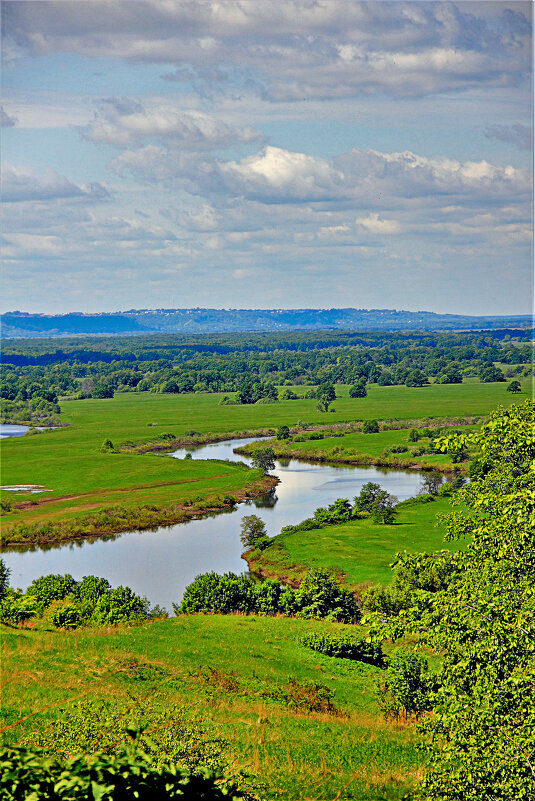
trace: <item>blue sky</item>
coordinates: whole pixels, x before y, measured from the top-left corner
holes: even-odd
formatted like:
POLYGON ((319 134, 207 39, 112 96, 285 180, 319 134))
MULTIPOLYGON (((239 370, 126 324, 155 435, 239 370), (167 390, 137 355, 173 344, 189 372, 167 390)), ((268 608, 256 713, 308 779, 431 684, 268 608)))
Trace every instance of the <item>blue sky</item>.
POLYGON ((357 2, 353 0, 78 0, 2 2, 3 32, 2 168, 4 225, 2 309, 53 313, 169 307, 266 308, 332 307, 389 308, 472 314, 526 314, 532 310, 532 6, 530 2, 357 2))

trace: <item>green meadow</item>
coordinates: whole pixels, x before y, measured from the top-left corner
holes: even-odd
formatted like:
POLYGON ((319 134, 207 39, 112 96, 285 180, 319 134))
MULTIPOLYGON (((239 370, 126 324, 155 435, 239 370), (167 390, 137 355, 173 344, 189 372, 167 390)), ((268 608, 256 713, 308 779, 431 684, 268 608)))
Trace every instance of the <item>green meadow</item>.
POLYGON ((373 583, 388 584, 392 576, 390 566, 396 552, 434 552, 442 549, 457 550, 460 546, 458 542, 444 543, 445 524, 440 517, 450 511, 450 498, 438 496, 433 502, 410 504, 406 502, 398 505, 398 513, 392 525, 379 524, 368 518, 311 530, 279 534, 265 551, 255 553, 249 564, 251 570, 265 576, 277 578, 294 584, 299 582, 310 568, 327 568, 336 573, 345 585, 357 591, 373 583))
MULTIPOLYGON (((271 404, 221 405, 221 395, 205 393, 174 395, 147 393, 117 393, 113 399, 63 402, 61 409, 65 427, 53 431, 2 441, 2 485, 43 485, 49 492, 37 495, 25 493, 4 493, 10 503, 22 505, 4 517, 5 537, 14 522, 66 521, 116 505, 132 510, 146 503, 161 507, 199 503, 221 505, 224 499, 258 491, 260 474, 243 466, 226 463, 177 460, 153 453, 116 452, 103 454, 101 447, 104 440, 111 440, 116 449, 150 443, 149 448, 166 448, 162 434, 173 434, 177 441, 196 441, 187 433, 195 430, 203 440, 274 431, 280 424, 295 425, 299 422, 312 426, 371 419, 403 421, 483 416, 499 404, 510 404, 514 399, 502 383, 492 384, 469 383, 458 385, 432 385, 420 388, 370 386, 368 398, 350 399, 348 386, 338 386, 334 410, 327 413, 317 411, 315 400, 289 400, 271 404)), ((396 430, 375 435, 349 435, 355 450, 365 445, 371 456, 406 435, 396 430)), ((330 447, 329 439, 318 447, 330 447)), ((437 456, 438 464, 445 457, 437 456)), ((332 439, 333 447, 340 443, 332 439)))
POLYGON ((86 750, 126 740, 125 727, 145 724, 150 737, 163 752, 171 747, 170 735, 182 736, 190 757, 212 765, 214 753, 225 775, 232 776, 257 799, 289 801, 348 799, 363 801, 398 801, 413 787, 421 769, 421 757, 414 746, 415 732, 408 723, 385 720, 379 705, 382 670, 371 665, 325 656, 299 645, 299 637, 312 631, 325 632, 344 629, 344 625, 284 618, 192 615, 151 623, 136 628, 109 630, 45 631, 38 629, 7 630, 2 626, 4 690, 2 709, 4 743, 24 742, 44 746, 49 753, 67 753, 74 740, 85 745, 86 750), (321 705, 327 694, 332 693, 330 706, 321 705))

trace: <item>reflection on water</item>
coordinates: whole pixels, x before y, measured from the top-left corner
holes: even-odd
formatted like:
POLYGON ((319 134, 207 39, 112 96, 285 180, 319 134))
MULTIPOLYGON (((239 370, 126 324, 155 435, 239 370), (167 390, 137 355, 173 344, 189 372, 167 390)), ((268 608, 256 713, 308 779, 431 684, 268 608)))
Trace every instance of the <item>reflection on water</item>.
MULTIPOLYGON (((317 506, 325 506, 342 497, 352 500, 367 481, 375 481, 401 500, 416 495, 421 485, 420 473, 344 465, 309 464, 292 460, 279 460, 273 473, 281 479, 276 488, 267 494, 229 510, 183 523, 141 532, 133 532, 79 540, 67 544, 28 548, 23 551, 13 549, 5 553, 5 561, 12 571, 11 582, 13 586, 25 588, 36 577, 50 573, 71 573, 77 580, 88 574, 104 576, 114 585, 130 585, 136 592, 148 597, 152 604, 159 604, 170 610, 172 603, 180 600, 184 589, 198 574, 211 571, 243 573, 247 566, 241 558, 240 527, 241 517, 254 509, 263 520, 270 536, 278 534, 283 526, 297 523, 312 515, 317 506)), ((193 459, 208 458, 249 462, 248 458, 233 453, 233 448, 254 440, 231 440, 190 450, 193 459)), ((181 450, 172 455, 182 459, 187 451, 181 450)))

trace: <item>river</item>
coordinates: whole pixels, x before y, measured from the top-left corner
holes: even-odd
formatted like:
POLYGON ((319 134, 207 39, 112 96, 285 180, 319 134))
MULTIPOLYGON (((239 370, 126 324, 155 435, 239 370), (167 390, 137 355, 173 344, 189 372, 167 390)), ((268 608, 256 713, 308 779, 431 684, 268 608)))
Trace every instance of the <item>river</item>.
MULTIPOLYGON (((241 517, 246 514, 256 514, 263 519, 270 536, 278 534, 283 526, 297 523, 313 514, 316 507, 328 505, 340 497, 352 499, 366 482, 375 481, 401 500, 416 495, 421 485, 420 473, 370 467, 340 466, 283 460, 276 462, 275 474, 281 481, 272 494, 238 505, 234 510, 150 531, 136 531, 115 535, 106 539, 84 540, 44 549, 4 552, 3 559, 11 570, 11 585, 25 589, 36 577, 52 573, 71 573, 76 580, 90 574, 106 577, 113 586, 121 584, 130 586, 136 593, 147 596, 152 604, 158 604, 171 611, 172 603, 181 600, 184 589, 198 574, 211 571, 240 573, 247 570, 247 565, 241 558, 242 548, 239 537, 241 517)), ((249 463, 249 458, 232 453, 234 448, 255 439, 226 440, 189 451, 193 458, 239 460, 249 463)), ((172 455, 176 458, 183 458, 186 451, 181 449, 172 455)))

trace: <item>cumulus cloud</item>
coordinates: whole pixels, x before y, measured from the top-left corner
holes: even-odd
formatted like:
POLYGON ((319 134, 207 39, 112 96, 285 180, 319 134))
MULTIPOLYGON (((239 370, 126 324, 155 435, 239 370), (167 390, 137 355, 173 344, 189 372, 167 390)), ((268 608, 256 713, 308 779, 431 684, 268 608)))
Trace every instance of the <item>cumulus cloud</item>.
POLYGON ((326 160, 310 156, 303 153, 290 152, 281 148, 268 146, 259 153, 243 159, 239 162, 231 161, 219 164, 217 170, 227 191, 268 202, 284 202, 329 200, 334 197, 339 197, 343 175, 331 167, 326 160))
MULTIPOLYGON (((186 152, 163 146, 148 145, 134 150, 126 150, 114 159, 110 165, 120 176, 130 176, 144 182, 186 192, 204 198, 210 208, 235 208, 240 199, 263 205, 302 206, 310 212, 310 204, 328 208, 371 209, 375 214, 383 209, 396 210, 410 204, 439 206, 456 204, 477 203, 484 208, 509 199, 515 203, 529 200, 532 186, 531 171, 525 168, 493 164, 486 160, 474 161, 461 161, 443 156, 431 158, 408 151, 386 153, 370 149, 354 149, 329 160, 269 145, 257 152, 240 160, 222 160, 208 154, 192 160, 186 152)), ((390 216, 373 218, 362 215, 358 219, 363 231, 382 228, 382 233, 396 233, 395 224, 390 216)), ((213 227, 214 219, 209 215, 204 219, 199 218, 198 230, 213 227)))
POLYGON ((101 101, 92 121, 79 129, 83 137, 95 143, 104 143, 121 147, 150 140, 172 141, 181 147, 197 150, 225 147, 238 143, 246 143, 258 140, 261 134, 250 127, 237 128, 226 124, 210 115, 197 111, 183 111, 175 105, 167 103, 155 103, 149 107, 131 98, 108 98, 101 101))
POLYGON ((238 85, 275 100, 353 96, 381 92, 397 96, 416 96, 434 92, 465 90, 476 87, 514 86, 523 80, 531 59, 529 19, 520 10, 506 9, 500 14, 478 13, 476 4, 428 2, 409 3, 365 2, 342 0, 263 0, 259 2, 200 0, 126 2, 122 0, 86 3, 66 1, 5 3, 4 36, 17 47, 35 54, 66 52, 176 65, 177 70, 166 75, 173 80, 191 80, 211 92, 215 86, 233 92, 238 85), (232 69, 238 62, 241 66, 239 73, 232 69))
POLYGON ((79 184, 73 183, 50 167, 40 174, 31 167, 15 167, 7 164, 2 166, 2 193, 3 201, 7 203, 35 201, 56 201, 70 199, 81 199, 87 202, 94 202, 101 201, 109 197, 109 193, 101 183, 79 184))
POLYGON ((397 220, 389 219, 380 219, 379 214, 377 213, 371 213, 369 216, 356 219, 356 224, 367 232, 375 234, 389 235, 399 233, 401 230, 401 226, 397 220))
POLYGON ((533 127, 520 124, 512 125, 498 125, 490 126, 485 129, 485 136, 490 139, 495 139, 512 144, 520 149, 527 150, 531 150, 533 146, 533 127))

